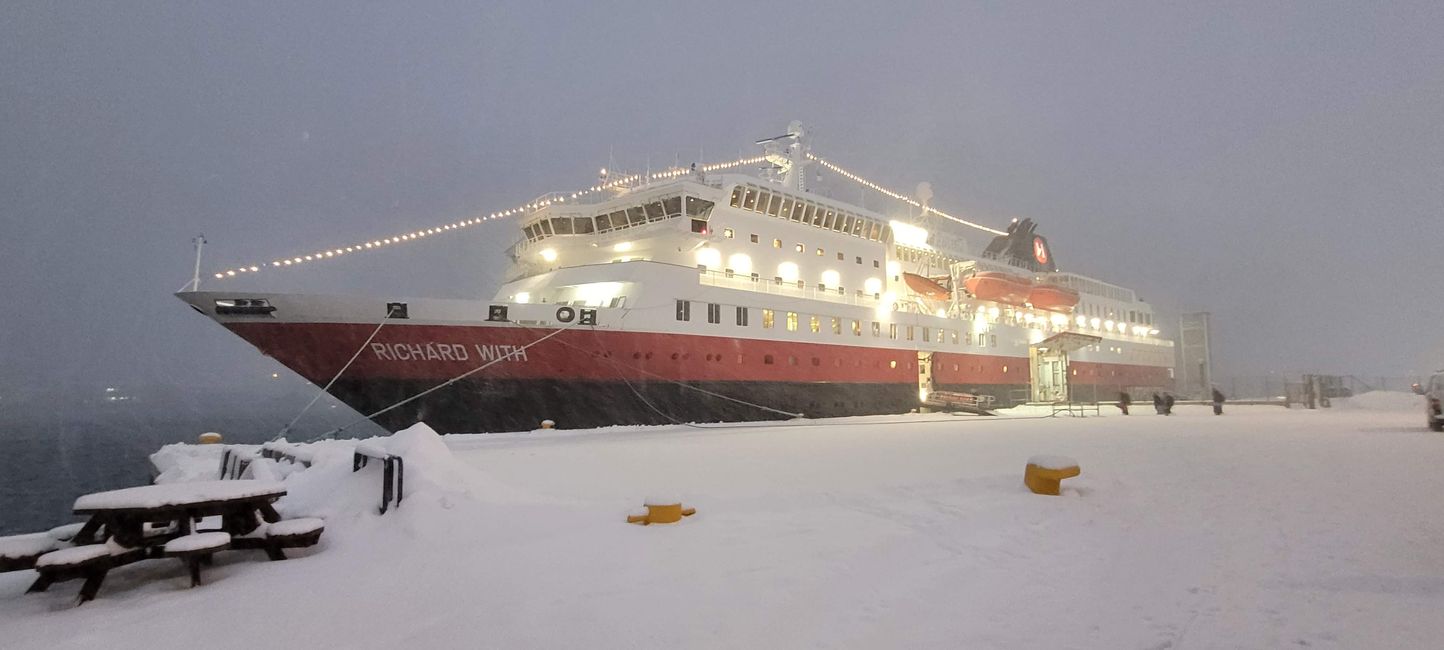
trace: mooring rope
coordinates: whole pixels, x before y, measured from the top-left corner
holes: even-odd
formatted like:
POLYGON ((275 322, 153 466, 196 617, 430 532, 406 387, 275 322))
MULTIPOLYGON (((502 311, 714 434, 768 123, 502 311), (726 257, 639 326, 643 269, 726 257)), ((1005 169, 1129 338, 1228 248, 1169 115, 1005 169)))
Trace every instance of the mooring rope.
POLYGON ((518 351, 523 351, 551 338, 572 327, 575 322, 553 331, 507 354, 499 356, 483 365, 467 371, 433 387, 399 401, 354 421, 311 439, 309 442, 332 437, 348 428, 364 421, 368 421, 380 415, 446 387, 503 361, 510 359, 518 351))
POLYGON ((339 378, 355 361, 389 320, 396 310, 396 306, 392 305, 388 309, 387 313, 376 327, 343 367, 322 387, 305 407, 271 439, 272 443, 285 437, 299 420, 323 395, 327 394, 329 390, 339 378))

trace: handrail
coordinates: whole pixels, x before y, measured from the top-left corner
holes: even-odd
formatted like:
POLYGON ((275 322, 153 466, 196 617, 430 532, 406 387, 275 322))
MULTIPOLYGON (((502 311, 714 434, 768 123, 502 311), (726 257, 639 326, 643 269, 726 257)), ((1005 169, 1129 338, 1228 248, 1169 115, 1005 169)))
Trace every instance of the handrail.
POLYGON ((353 472, 358 471, 368 465, 370 459, 383 461, 382 494, 379 511, 384 516, 393 501, 399 507, 404 496, 404 459, 380 449, 364 444, 358 444, 355 448, 353 456, 353 472))

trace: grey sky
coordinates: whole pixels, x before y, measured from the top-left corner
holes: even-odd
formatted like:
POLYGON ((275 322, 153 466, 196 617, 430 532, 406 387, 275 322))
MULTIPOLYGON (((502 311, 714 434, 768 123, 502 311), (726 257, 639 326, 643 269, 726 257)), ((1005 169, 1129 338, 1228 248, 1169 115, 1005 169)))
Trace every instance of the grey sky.
MULTIPOLYGON (((422 227, 514 205, 542 193, 588 186, 610 150, 627 167, 731 158, 796 118, 813 125, 818 153, 896 188, 932 182, 939 207, 998 226, 1015 214, 1039 220, 1064 268, 1131 286, 1164 310, 1211 309, 1219 327, 1217 370, 1225 375, 1308 369, 1398 375, 1444 366, 1444 126, 1444 6, 1439 3, 859 3, 657 4, 565 3, 101 3, 9 2, 0 9, 0 285, 7 313, 0 331, 0 391, 122 381, 228 386, 267 377, 275 365, 169 296, 189 277, 191 235, 209 237, 208 267, 262 260, 422 227)), ((515 229, 503 221, 454 235, 246 281, 270 289, 490 296, 515 229)))

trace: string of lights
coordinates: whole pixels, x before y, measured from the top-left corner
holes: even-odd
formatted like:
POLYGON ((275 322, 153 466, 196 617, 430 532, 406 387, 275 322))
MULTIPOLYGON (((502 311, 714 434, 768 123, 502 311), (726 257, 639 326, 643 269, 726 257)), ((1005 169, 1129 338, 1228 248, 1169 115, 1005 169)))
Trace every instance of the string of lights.
POLYGON ((898 200, 949 220, 997 235, 1005 235, 1005 232, 976 223, 948 214, 930 206, 924 206, 919 200, 888 189, 809 152, 807 157, 825 168, 869 189, 873 190, 891 198, 898 200))
MULTIPOLYGON (((509 209, 414 231, 272 260, 268 262, 237 266, 213 273, 214 278, 223 279, 255 274, 264 270, 291 267, 376 249, 456 231, 489 221, 527 213, 553 205, 581 199, 593 194, 645 182, 668 180, 697 172, 707 173, 767 162, 766 156, 756 156, 726 162, 707 164, 696 169, 676 167, 662 171, 643 174, 632 174, 602 182, 587 188, 569 193, 555 193, 509 209)), ((999 235, 1004 232, 959 218, 923 204, 916 199, 888 189, 809 152, 807 157, 827 169, 867 188, 958 223, 999 235)))
MULTIPOLYGON (((284 258, 277 258, 269 262, 238 266, 213 273, 214 278, 223 279, 255 274, 264 270, 290 267, 380 248, 459 230, 484 222, 526 213, 550 206, 578 200, 595 193, 632 185, 644 181, 668 180, 695 172, 690 168, 673 168, 648 174, 633 174, 617 178, 569 193, 556 193, 507 210, 414 231, 284 258)), ((761 156, 704 165, 698 169, 704 173, 724 170, 764 162, 766 157, 761 156)))

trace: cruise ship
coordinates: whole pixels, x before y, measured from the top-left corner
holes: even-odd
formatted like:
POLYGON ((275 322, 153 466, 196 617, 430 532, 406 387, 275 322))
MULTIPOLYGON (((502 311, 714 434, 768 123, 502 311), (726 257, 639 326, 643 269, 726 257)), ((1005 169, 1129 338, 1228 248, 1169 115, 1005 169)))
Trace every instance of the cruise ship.
POLYGON ((422 421, 442 433, 532 430, 548 419, 560 428, 892 414, 963 401, 981 411, 1023 403, 1114 400, 1121 391, 1138 393, 1172 388, 1175 344, 1159 334, 1153 309, 1129 288, 1059 270, 1051 245, 1026 218, 999 230, 965 222, 928 207, 927 187, 885 212, 821 195, 808 186, 822 171, 841 171, 811 153, 802 125, 793 122, 786 135, 762 140, 758 169, 725 173, 690 168, 603 184, 582 198, 537 199, 513 218, 518 229, 504 280, 491 299, 465 300, 230 291, 184 291, 176 295, 277 361, 391 431, 422 421))

